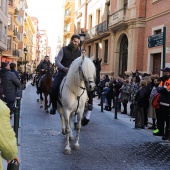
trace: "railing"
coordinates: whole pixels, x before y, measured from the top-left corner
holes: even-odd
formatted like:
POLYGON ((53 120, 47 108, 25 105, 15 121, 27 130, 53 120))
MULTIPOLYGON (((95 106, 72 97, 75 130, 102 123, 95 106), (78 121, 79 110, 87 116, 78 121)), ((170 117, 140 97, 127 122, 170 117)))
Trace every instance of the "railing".
POLYGON ((14 32, 14 36, 17 36, 18 40, 20 40, 20 35, 17 30, 12 31, 14 32))
POLYGON ((17 50, 13 50, 13 56, 18 56, 19 58, 19 51, 17 50))
POLYGON ((94 37, 98 35, 103 33, 108 30, 108 24, 107 20, 99 24, 85 32, 86 36, 85 39, 93 38, 94 37))
POLYGON ((125 15, 126 17, 127 8, 123 8, 110 15, 109 26, 111 26, 118 23, 118 22, 123 21, 124 21, 125 15))

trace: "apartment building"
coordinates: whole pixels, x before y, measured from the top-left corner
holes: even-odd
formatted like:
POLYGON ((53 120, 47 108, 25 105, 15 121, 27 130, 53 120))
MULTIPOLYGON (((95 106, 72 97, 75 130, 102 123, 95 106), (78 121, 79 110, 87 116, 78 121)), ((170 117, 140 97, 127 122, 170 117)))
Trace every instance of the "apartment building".
POLYGON ((116 75, 122 75, 126 72, 134 71, 137 69, 141 72, 153 73, 160 74, 160 69, 163 65, 163 62, 166 66, 170 66, 170 57, 168 51, 170 44, 170 40, 168 37, 170 24, 169 20, 170 14, 170 0, 119 0, 75 0, 75 33, 85 32, 86 38, 85 36, 84 46, 87 50, 87 54, 89 57, 93 56, 95 60, 97 58, 102 58, 102 69, 101 73, 105 74, 116 75), (161 35, 165 26, 166 28, 166 43, 167 51, 165 55, 163 55, 163 47, 161 43, 152 47, 153 48, 148 47, 148 38, 156 34, 161 35))
POLYGON ((63 42, 63 46, 68 45, 70 41, 71 37, 74 33, 74 21, 75 5, 75 0, 65 0, 64 7, 64 29, 63 42))
MULTIPOLYGON (((36 56, 34 56, 33 57, 34 46, 33 38, 35 34, 35 30, 30 16, 26 13, 25 12, 24 23, 24 29, 23 33, 24 39, 24 49, 28 50, 27 51, 26 57, 22 59, 24 59, 24 65, 26 62, 26 71, 28 72, 32 72, 32 68, 33 62, 34 61, 36 56)), ((35 55, 35 52, 34 54, 35 55)))
POLYGON ((48 45, 48 38, 46 30, 41 30, 39 31, 40 33, 40 40, 39 44, 40 48, 39 46, 40 52, 40 58, 39 56, 40 61, 43 60, 46 55, 48 55, 51 59, 51 51, 49 46, 48 45))
POLYGON ((41 36, 40 38, 40 34, 39 29, 38 22, 39 24, 38 19, 37 17, 31 17, 31 21, 32 21, 34 27, 35 33, 33 36, 33 50, 32 48, 33 52, 33 59, 32 57, 34 72, 35 70, 35 69, 38 65, 40 61, 40 47, 39 45, 41 36))
POLYGON ((7 36, 8 20, 8 4, 7 2, 9 1, 5 0, 1 0, 0 3, 0 65, 1 67, 2 53, 3 51, 7 50, 7 36))

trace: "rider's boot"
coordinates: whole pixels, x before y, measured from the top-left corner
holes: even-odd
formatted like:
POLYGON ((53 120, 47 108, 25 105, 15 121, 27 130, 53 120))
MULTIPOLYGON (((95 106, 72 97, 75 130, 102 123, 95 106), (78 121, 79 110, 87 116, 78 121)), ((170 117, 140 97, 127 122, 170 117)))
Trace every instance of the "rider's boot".
POLYGON ((85 117, 83 118, 81 122, 82 126, 84 126, 88 124, 91 113, 91 109, 90 111, 89 109, 85 117))

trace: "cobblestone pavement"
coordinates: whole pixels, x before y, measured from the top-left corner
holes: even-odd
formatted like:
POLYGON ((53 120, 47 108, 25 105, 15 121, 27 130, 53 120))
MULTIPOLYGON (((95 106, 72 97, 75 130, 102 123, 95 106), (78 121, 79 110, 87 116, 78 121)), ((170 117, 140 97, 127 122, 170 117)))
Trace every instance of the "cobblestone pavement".
POLYGON ((36 102, 37 96, 35 92, 35 87, 28 85, 22 100, 21 115, 20 153, 21 161, 21 170, 99 170, 165 170, 170 168, 170 149, 169 142, 162 142, 161 138, 153 136, 150 130, 138 130, 134 129, 134 122, 130 121, 127 115, 118 114, 118 120, 114 120, 114 112, 100 112, 100 108, 96 105, 98 101, 94 101, 94 107, 89 124, 81 129, 80 138, 80 150, 76 151, 72 150, 72 155, 66 155, 62 152, 64 151, 65 137, 61 133, 59 114, 53 115, 48 114, 42 109, 40 109, 40 104, 36 102))

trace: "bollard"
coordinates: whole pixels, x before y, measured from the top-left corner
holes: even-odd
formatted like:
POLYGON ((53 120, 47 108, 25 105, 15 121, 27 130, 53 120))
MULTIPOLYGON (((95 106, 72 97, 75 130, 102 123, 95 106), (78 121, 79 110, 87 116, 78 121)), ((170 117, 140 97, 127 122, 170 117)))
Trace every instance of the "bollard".
POLYGON ((20 112, 20 104, 21 98, 20 97, 16 97, 16 105, 19 109, 20 112))
POLYGON ((135 128, 137 129, 138 128, 138 124, 139 122, 138 123, 139 119, 138 110, 137 105, 135 105, 135 128))
POLYGON ((102 93, 101 98, 101 112, 103 112, 103 98, 104 98, 102 93))
POLYGON ((117 113, 118 101, 118 97, 116 95, 115 104, 115 114, 114 119, 117 119, 117 113))
MULTIPOLYGON (((168 139, 170 142, 170 127, 169 125, 168 134, 168 139)), ((169 123, 170 121, 170 113, 169 115, 169 123)))
POLYGON ((18 135, 19 121, 19 109, 20 108, 16 107, 14 115, 14 130, 17 140, 17 144, 18 142, 18 135))

